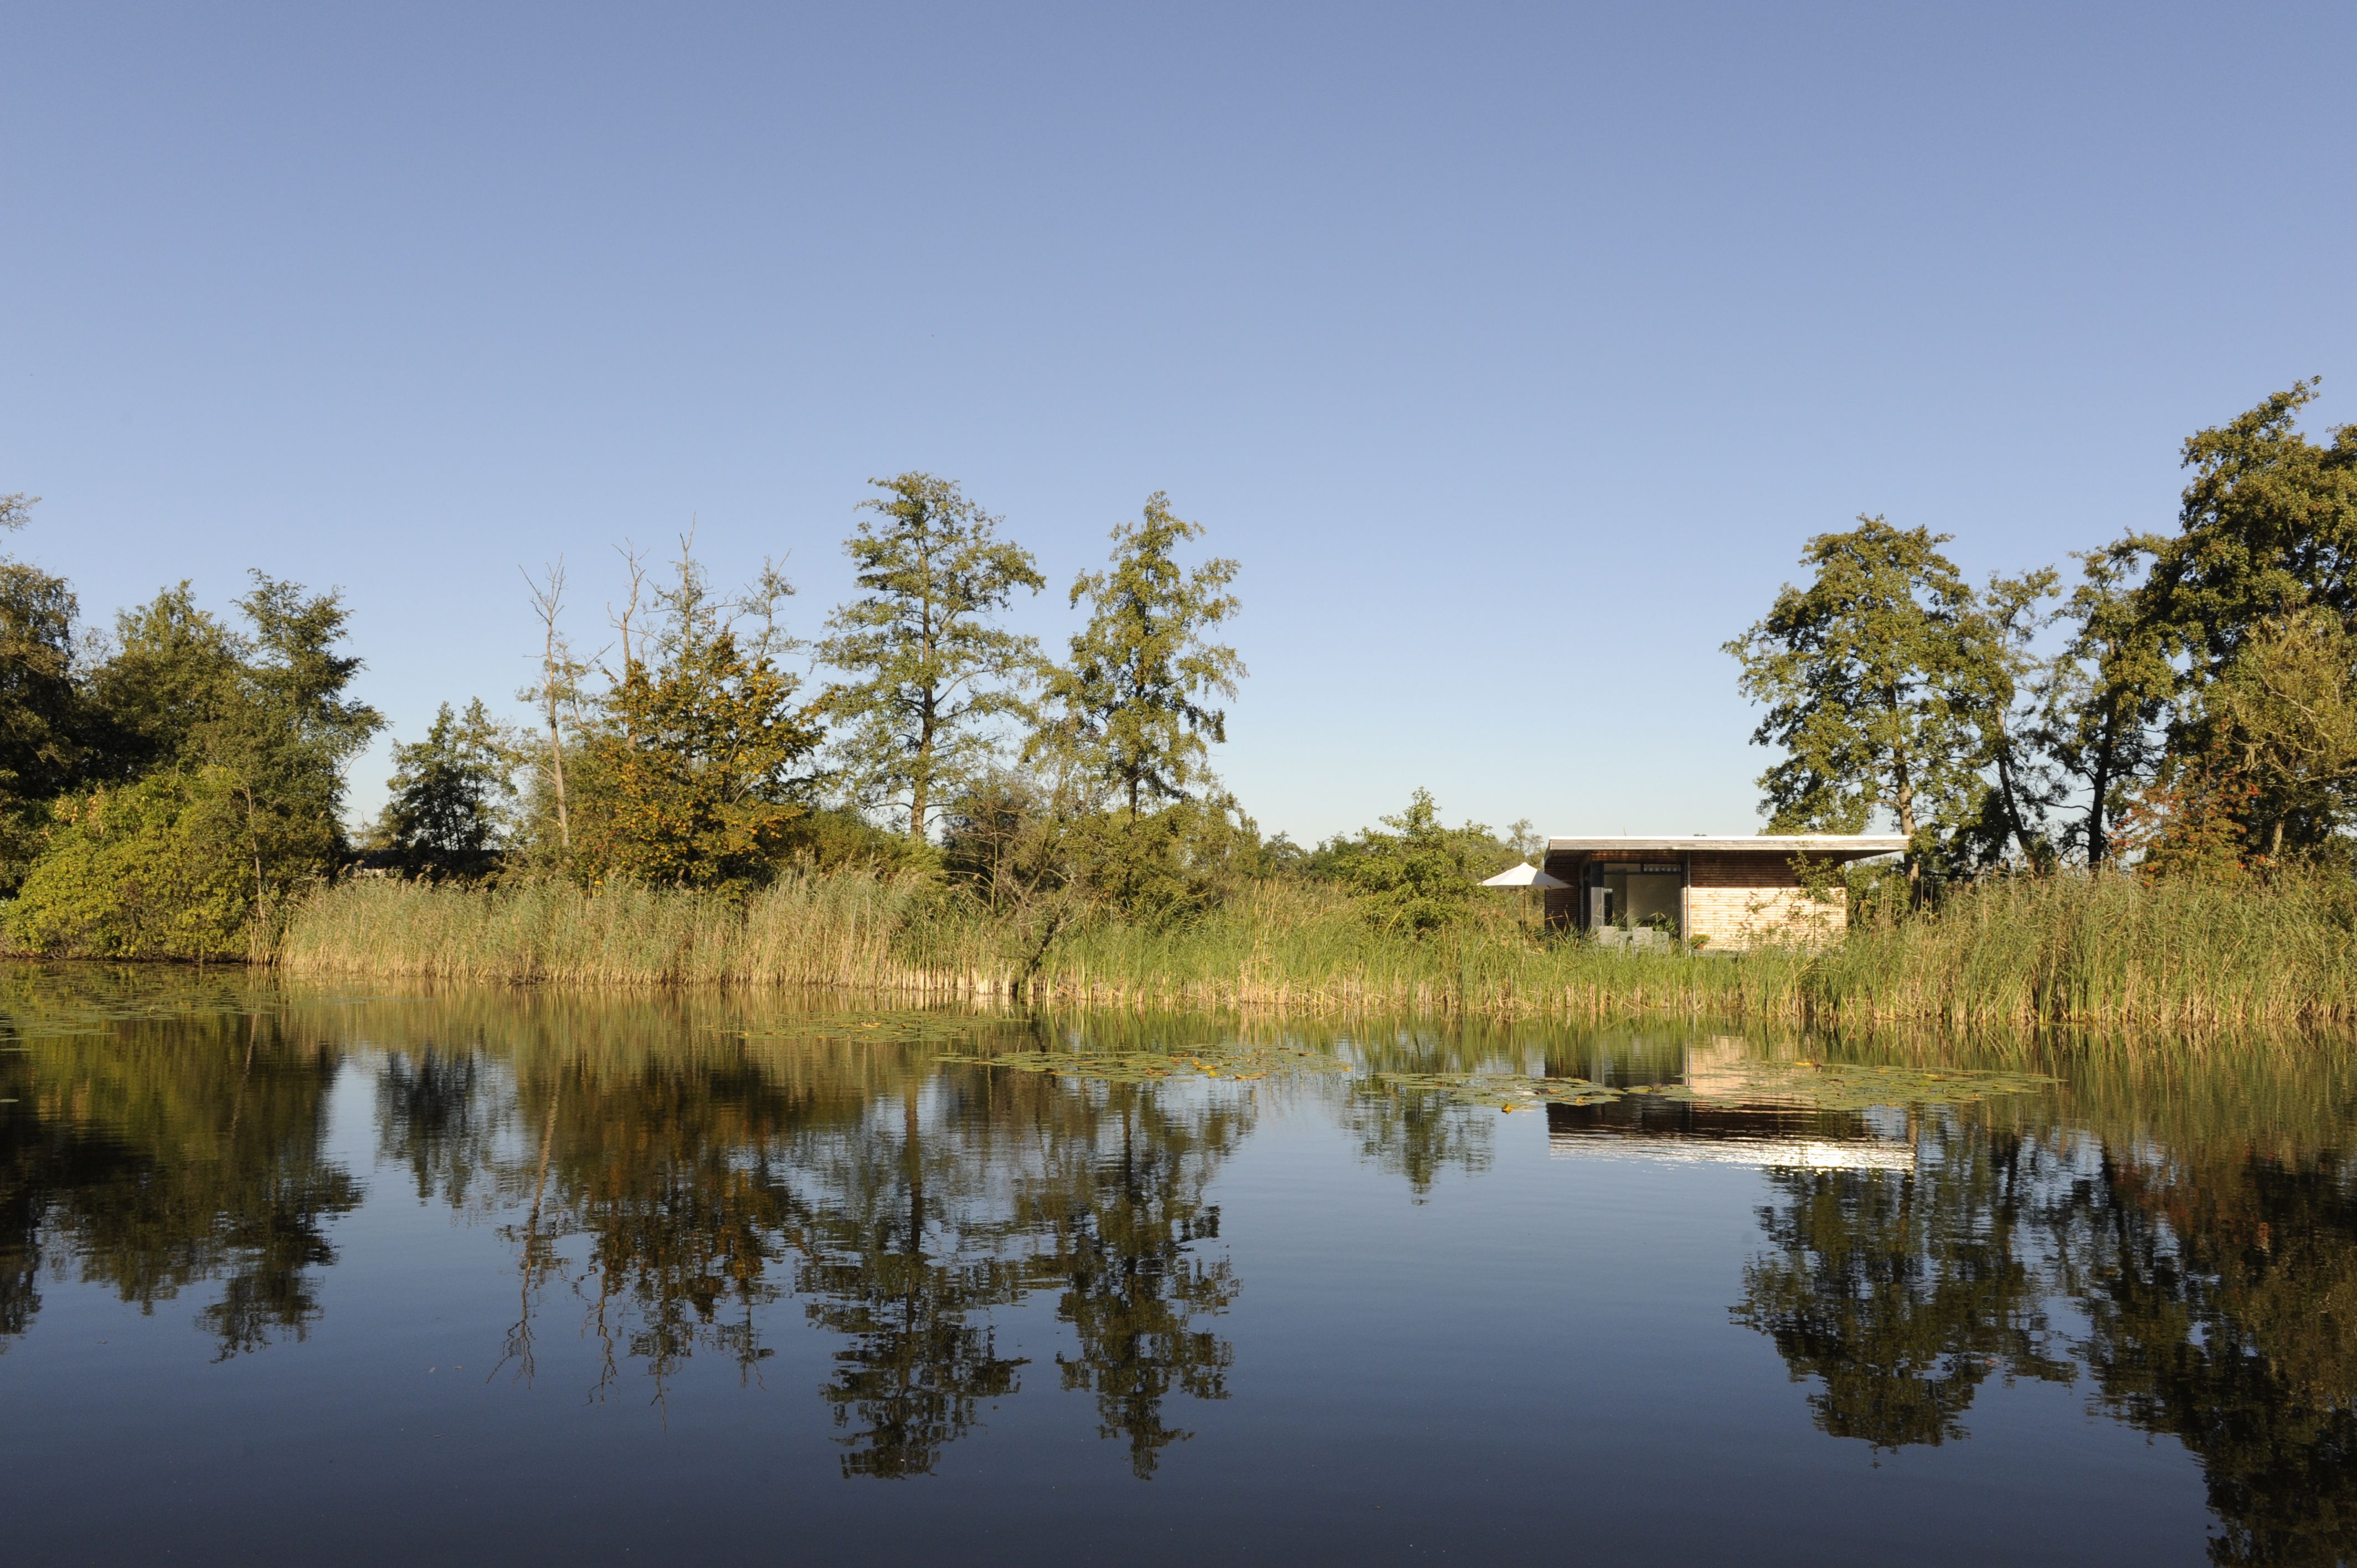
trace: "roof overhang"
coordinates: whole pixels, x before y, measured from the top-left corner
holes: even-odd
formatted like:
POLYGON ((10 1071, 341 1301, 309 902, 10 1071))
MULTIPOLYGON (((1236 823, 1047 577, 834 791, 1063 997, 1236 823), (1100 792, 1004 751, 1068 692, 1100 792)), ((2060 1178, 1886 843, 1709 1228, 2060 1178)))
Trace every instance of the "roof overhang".
POLYGON ((1547 842, 1547 853, 1636 855, 1690 853, 1737 854, 1771 855, 1789 860, 1797 854, 1853 859, 1905 852, 1909 840, 1901 834, 1815 834, 1552 837, 1547 842))

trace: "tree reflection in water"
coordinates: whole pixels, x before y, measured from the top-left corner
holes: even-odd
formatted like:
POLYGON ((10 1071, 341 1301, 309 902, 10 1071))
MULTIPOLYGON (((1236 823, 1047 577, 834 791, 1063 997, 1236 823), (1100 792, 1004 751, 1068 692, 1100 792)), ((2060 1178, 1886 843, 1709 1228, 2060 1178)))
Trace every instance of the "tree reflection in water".
POLYGON ((2074 1369, 2052 1354, 2043 1285, 2021 1253, 2029 1222, 2029 1150, 2019 1137, 1998 1140, 1941 1122, 1919 1133, 1917 1171, 1794 1170, 1770 1173, 1778 1198, 1760 1213, 1772 1250, 1748 1264, 1736 1320, 1772 1338, 1796 1380, 1814 1378, 1821 1389, 1808 1398, 1818 1426, 1834 1436, 1860 1438, 1880 1450, 1963 1437, 1962 1415, 1992 1374, 2069 1382, 2074 1369))
POLYGON ((74 1268, 81 1282, 100 1285, 148 1312, 197 1284, 218 1283, 219 1294, 195 1319, 218 1343, 217 1359, 255 1351, 282 1337, 303 1338, 319 1314, 317 1272, 336 1259, 326 1227, 361 1201, 360 1184, 324 1154, 326 1099, 339 1057, 273 1017, 219 1011, 192 1018, 130 1019, 61 1034, 23 1033, 16 1048, 0 1056, 0 1337, 25 1334, 38 1313, 43 1273, 74 1268))
POLYGON ((1954 1113, 1919 1118, 1916 1170, 1771 1172, 1776 1198, 1760 1215, 1770 1246, 1748 1266, 1734 1318, 1770 1336, 1795 1378, 1819 1384, 1809 1403, 1822 1430, 1888 1449, 1958 1439, 1975 1391, 1991 1375, 2065 1381, 2084 1368, 2093 1406, 2139 1429, 2177 1438, 2201 1464, 2219 1530, 2210 1553, 2221 1564, 2329 1564, 2357 1561, 2357 1166, 2338 1153, 2259 1153, 2244 1141, 2188 1142, 2179 1154, 2143 1138, 2104 1139, 2052 1129, 2035 1138, 1954 1113))
MULTIPOLYGON (((533 1133, 500 1184, 526 1219, 506 1231, 518 1245, 522 1303, 506 1349, 518 1374, 532 1375, 535 1317, 552 1283, 579 1294, 602 1358, 601 1397, 633 1361, 651 1377, 658 1403, 678 1366, 699 1349, 727 1355, 748 1380, 770 1356, 759 1309, 793 1294, 812 1323, 838 1338, 834 1374, 821 1391, 842 1430, 845 1475, 901 1477, 929 1472, 990 1401, 1017 1392, 1026 1359, 1002 1352, 992 1312, 1052 1290, 1080 1351, 1058 1359, 1065 1386, 1096 1393, 1103 1434, 1129 1441, 1135 1473, 1151 1475, 1159 1450, 1186 1435, 1164 1413, 1169 1397, 1222 1398, 1229 1347, 1200 1320, 1229 1305, 1236 1287, 1226 1262, 1200 1254, 1219 1230, 1205 1188, 1248 1127, 1248 1101, 1204 1087, 1092 1084, 963 1066, 937 1071, 929 1051, 828 1045, 708 1045, 630 1062, 520 1056, 516 1114, 468 1113, 479 1128, 511 1121, 533 1133)), ((380 1119, 389 1125, 423 1108, 452 1123, 441 1097, 416 1091, 428 1074, 417 1067, 380 1079, 380 1119)), ((479 1162, 447 1157, 466 1139, 419 1134, 384 1144, 457 1187, 479 1162)))
MULTIPOLYGON (((1143 1477, 1188 1434, 1177 1401, 1224 1398, 1233 1355, 1216 1321, 1239 1298, 1211 1185, 1250 1131, 1259 1085, 1092 1081, 941 1062, 938 1041, 777 1023, 716 996, 621 999, 462 993, 429 1002, 308 1004, 242 982, 120 980, 81 969, 31 981, 0 971, 0 1349, 38 1324, 44 1282, 74 1277, 147 1310, 205 1286, 216 1292, 191 1314, 224 1359, 304 1336, 317 1316, 334 1221, 360 1202, 359 1182, 326 1152, 329 1090, 348 1068, 373 1078, 377 1157, 400 1187, 500 1228, 519 1270, 507 1373, 533 1377, 536 1320, 577 1302, 602 1397, 640 1373, 657 1402, 692 1356, 718 1356, 748 1381, 775 1363, 765 1337, 790 1299, 831 1342, 831 1369, 818 1391, 838 1422, 845 1475, 920 1476, 1035 1369, 1000 1338, 1006 1309, 1050 1303, 1072 1336, 1055 1369, 1143 1477)), ((2221 1563, 2322 1563, 2357 1560, 2357 1165, 2349 1158, 2357 1067, 2311 1051, 2061 1062, 2065 1096, 1915 1112, 1904 1122, 1910 1169, 1776 1170, 1734 1315, 1777 1347, 1822 1430, 1887 1450, 1964 1438, 1980 1391, 2007 1380, 2077 1383, 2098 1412, 2182 1443, 2204 1468, 2221 1563)), ((1281 1092, 1323 1102, 1413 1194, 1491 1159, 1495 1114, 1369 1085, 1368 1071, 1511 1068, 1639 1086, 1674 1077, 1676 1040, 1625 1029, 1548 1037, 1405 1030, 1340 1041, 1365 1071, 1310 1077, 1281 1092)), ((973 1025, 1017 1047, 1041 1043, 1031 1024, 973 1025)))
POLYGON ((2176 1437, 2202 1462, 2211 1507, 2222 1527, 2211 1553, 2219 1563, 2339 1563, 2357 1561, 2357 1208, 2349 1161, 2330 1156, 2287 1163, 2245 1151, 2197 1161, 2104 1159, 2100 1176, 2078 1188, 2061 1223, 2064 1282, 2084 1308, 2091 1327, 2080 1352, 2093 1373, 2101 1406, 2142 1429, 2176 1437))

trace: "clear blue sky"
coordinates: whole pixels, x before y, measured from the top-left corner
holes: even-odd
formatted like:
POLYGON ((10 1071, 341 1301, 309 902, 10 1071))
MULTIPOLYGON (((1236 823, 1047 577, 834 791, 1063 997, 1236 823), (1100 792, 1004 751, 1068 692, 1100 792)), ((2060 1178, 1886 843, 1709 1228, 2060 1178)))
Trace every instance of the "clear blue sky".
MULTIPOLYGON (((662 544, 689 522, 724 580, 789 552, 806 631, 847 586, 839 544, 867 477, 919 467, 956 478, 1037 553, 1055 586, 1019 618, 1057 644, 1071 627, 1060 590, 1156 488, 1243 564, 1237 643, 1252 668, 1220 766, 1263 826, 1307 840, 1363 824, 1427 785, 1448 815, 1566 831, 1750 831, 1760 753, 1720 644, 1762 611, 1806 537, 1868 510, 1947 532, 1973 574, 2043 563, 2173 516, 2179 441, 2308 373, 2328 377, 2312 430, 2357 417, 2356 7, 2316 5, 940 6, 117 6, 23 4, 0 9, 0 488, 46 497, 16 551, 72 578, 93 620, 184 576, 223 605, 249 565, 347 592, 367 697, 414 739, 440 699, 503 698, 527 675, 533 636, 517 566, 567 556, 591 643, 621 538, 662 544)), ((382 800, 382 746, 355 774, 356 807, 382 800)))

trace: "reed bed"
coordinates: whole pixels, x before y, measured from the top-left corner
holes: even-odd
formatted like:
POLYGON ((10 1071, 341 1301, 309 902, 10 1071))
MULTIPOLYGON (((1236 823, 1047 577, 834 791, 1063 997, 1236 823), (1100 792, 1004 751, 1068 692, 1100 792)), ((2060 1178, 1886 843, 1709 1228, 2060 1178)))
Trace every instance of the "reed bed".
POLYGON ((999 930, 939 898, 920 878, 793 875, 742 902, 693 892, 624 886, 589 893, 565 883, 541 882, 490 888, 382 880, 350 880, 316 891, 289 918, 273 960, 287 972, 600 987, 705 985, 830 986, 926 997, 1003 995, 1010 983, 999 930))
POLYGON ((1330 1014, 1421 1013, 1518 1018, 1645 1014, 1874 1026, 2157 1027, 2179 1032, 2357 1025, 2357 891, 2338 878, 2294 875, 2224 887, 2110 876, 1995 882, 1957 892, 1932 912, 1856 928, 1837 942, 1694 956, 1629 951, 1548 935, 1501 917, 1419 940, 1370 930, 1346 898, 1319 887, 1264 886, 1198 921, 1163 929, 1103 918, 1060 929, 1049 940, 1021 918, 995 916, 920 877, 795 875, 741 903, 693 893, 623 887, 590 894, 560 883, 484 889, 384 881, 351 881, 322 889, 292 913, 274 957, 290 973, 586 986, 835 987, 908 1000, 1012 1000, 1070 1005, 1330 1014))

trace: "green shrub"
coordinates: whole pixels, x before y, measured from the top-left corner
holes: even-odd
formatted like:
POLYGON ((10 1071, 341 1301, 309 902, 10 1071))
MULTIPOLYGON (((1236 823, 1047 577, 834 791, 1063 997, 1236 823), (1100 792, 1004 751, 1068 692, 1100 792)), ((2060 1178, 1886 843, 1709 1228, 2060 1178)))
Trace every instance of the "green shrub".
POLYGON ((222 769, 162 770, 126 786, 63 798, 54 805, 46 848, 34 863, 17 896, 5 908, 5 926, 9 941, 21 950, 68 957, 207 959, 246 957, 253 900, 249 858, 242 853, 240 813, 222 769))

